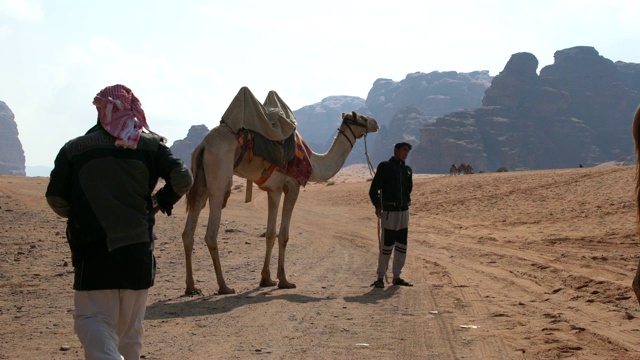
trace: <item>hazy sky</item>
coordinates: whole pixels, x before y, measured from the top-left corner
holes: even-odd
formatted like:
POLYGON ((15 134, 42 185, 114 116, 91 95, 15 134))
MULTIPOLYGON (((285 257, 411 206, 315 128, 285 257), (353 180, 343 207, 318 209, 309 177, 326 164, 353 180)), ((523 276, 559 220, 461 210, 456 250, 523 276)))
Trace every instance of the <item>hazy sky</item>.
POLYGON ((498 75, 513 53, 530 52, 538 58, 539 69, 552 63, 554 51, 576 46, 593 46, 603 57, 640 64, 640 0, 540 0, 536 1, 502 0, 379 1, 375 0, 272 1, 130 0, 93 1, 89 0, 0 0, 0 98, 13 110, 28 166, 51 166, 60 147, 68 140, 82 134, 95 123, 96 111, 91 103, 95 94, 105 86, 120 83, 129 86, 141 101, 152 130, 168 138, 168 144, 185 137, 191 125, 204 124, 211 128, 215 126, 240 87, 247 85, 261 102, 269 90, 275 90, 294 111, 333 95, 350 95, 365 98, 375 79, 384 78, 400 81, 413 72, 488 70, 492 76, 498 75))

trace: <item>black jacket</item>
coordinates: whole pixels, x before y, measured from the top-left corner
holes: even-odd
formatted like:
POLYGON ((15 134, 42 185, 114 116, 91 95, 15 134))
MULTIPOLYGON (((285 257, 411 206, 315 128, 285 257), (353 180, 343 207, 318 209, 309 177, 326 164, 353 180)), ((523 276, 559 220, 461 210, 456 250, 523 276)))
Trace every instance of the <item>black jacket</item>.
POLYGON ((153 285, 155 273, 155 260, 153 254, 153 228, 155 220, 151 196, 161 177, 166 183, 155 195, 161 209, 170 214, 172 207, 189 189, 192 183, 191 173, 184 165, 156 135, 143 133, 135 150, 115 147, 115 138, 106 132, 99 124, 85 134, 66 143, 58 153, 46 192, 47 202, 57 214, 67 218, 67 239, 70 247, 75 274, 73 288, 77 290, 130 289, 134 290, 147 289, 153 285))
POLYGON ((412 169, 402 161, 392 157, 387 161, 381 162, 378 166, 370 187, 369 196, 372 203, 375 207, 382 207, 382 211, 403 211, 408 209, 411 203, 412 179, 412 169), (381 193, 382 199, 380 197, 381 193))

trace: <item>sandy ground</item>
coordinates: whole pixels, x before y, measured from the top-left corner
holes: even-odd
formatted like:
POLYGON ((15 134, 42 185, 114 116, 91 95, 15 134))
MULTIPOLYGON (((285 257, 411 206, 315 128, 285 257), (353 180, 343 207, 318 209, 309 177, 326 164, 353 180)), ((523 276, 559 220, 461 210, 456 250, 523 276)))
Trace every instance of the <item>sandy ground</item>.
MULTIPOLYGON (((194 260, 196 282, 204 295, 183 297, 185 270, 181 236, 185 215, 182 201, 172 217, 159 216, 157 249, 158 275, 148 301, 143 358, 149 359, 640 359, 640 308, 630 288, 640 252, 635 228, 634 167, 628 166, 447 176, 415 175, 408 258, 403 277, 415 284, 412 288, 388 286, 381 290, 368 287, 374 279, 378 248, 376 218, 367 197, 370 175, 362 165, 347 167, 329 183, 307 185, 297 202, 286 257, 287 278, 298 286, 292 290, 258 287, 265 246, 266 194, 254 188, 252 203, 244 203, 244 187, 237 185, 223 214, 220 244, 223 269, 228 285, 237 291, 232 295, 217 295, 212 263, 203 240, 207 211, 203 211, 198 229, 194 260)), ((0 322, 0 359, 82 359, 83 350, 72 330, 72 270, 64 233, 65 222, 48 208, 43 196, 49 178, 0 176, 0 322)), ((276 251, 270 269, 275 276, 276 251)))

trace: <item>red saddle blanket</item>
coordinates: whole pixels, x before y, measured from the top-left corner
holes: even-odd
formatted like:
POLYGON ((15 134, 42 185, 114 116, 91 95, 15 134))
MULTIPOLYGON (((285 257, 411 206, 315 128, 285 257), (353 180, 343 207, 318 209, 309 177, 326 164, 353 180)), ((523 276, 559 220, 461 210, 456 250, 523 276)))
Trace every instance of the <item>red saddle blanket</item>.
POLYGON ((310 160, 311 150, 296 130, 295 134, 296 138, 296 143, 295 156, 284 166, 284 173, 289 176, 295 179, 304 187, 313 171, 313 167, 310 160))

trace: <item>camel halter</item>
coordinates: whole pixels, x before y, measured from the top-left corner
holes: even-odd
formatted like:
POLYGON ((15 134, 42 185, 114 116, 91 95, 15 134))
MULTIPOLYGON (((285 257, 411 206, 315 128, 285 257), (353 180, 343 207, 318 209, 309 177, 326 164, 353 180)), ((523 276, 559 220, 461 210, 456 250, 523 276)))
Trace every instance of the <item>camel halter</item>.
MULTIPOLYGON (((351 127, 351 125, 361 127, 366 129, 370 128, 368 122, 369 120, 365 115, 364 120, 364 124, 359 123, 356 119, 358 118, 358 114, 354 111, 350 114, 352 115, 352 119, 346 119, 342 120, 342 124, 344 124, 349 130, 353 136, 353 141, 348 137, 345 131, 338 128, 338 133, 342 134, 349 144, 353 150, 354 141, 358 139, 355 133, 351 127)), ((364 137, 364 154, 367 159, 367 166, 369 169, 369 173, 372 177, 376 173, 369 157, 369 151, 367 148, 367 133, 365 130, 364 137)))
MULTIPOLYGON (((343 119, 342 124, 346 126, 354 137, 353 141, 347 136, 345 131, 338 128, 338 132, 343 135, 353 149, 354 146, 354 142, 357 138, 357 137, 351 126, 355 126, 360 127, 367 129, 368 127, 368 120, 365 116, 365 122, 366 123, 362 124, 356 121, 358 115, 354 111, 352 114, 353 119, 346 119, 348 118, 343 119)), ((365 130, 365 138, 367 133, 365 130)))
MULTIPOLYGON (((342 134, 349 143, 352 149, 354 147, 354 143, 358 138, 353 130, 352 126, 362 127, 363 128, 368 129, 368 118, 364 117, 364 124, 360 123, 356 120, 358 118, 358 114, 354 111, 352 114, 352 119, 343 118, 342 124, 344 124, 354 137, 353 142, 349 137, 344 130, 338 129, 339 134, 342 134)), ((365 130, 364 138, 365 154, 369 171, 372 176, 375 174, 374 168, 370 160, 367 147, 367 142, 366 140, 368 132, 365 130)))

